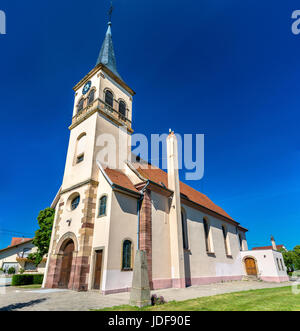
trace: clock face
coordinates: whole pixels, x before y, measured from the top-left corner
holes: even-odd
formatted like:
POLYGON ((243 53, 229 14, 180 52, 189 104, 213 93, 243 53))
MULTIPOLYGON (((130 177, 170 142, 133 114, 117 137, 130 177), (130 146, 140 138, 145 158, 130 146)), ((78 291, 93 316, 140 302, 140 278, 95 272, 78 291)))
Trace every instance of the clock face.
POLYGON ((82 92, 84 96, 87 92, 88 92, 91 86, 91 81, 87 82, 83 88, 83 92, 82 92))

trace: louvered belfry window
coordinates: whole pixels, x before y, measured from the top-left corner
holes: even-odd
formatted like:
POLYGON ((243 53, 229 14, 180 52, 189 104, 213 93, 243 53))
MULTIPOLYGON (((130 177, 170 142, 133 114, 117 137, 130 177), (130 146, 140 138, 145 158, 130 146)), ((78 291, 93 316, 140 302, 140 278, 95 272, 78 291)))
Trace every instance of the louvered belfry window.
POLYGON ((113 94, 109 91, 107 90, 105 94, 105 103, 112 107, 113 107, 113 94))

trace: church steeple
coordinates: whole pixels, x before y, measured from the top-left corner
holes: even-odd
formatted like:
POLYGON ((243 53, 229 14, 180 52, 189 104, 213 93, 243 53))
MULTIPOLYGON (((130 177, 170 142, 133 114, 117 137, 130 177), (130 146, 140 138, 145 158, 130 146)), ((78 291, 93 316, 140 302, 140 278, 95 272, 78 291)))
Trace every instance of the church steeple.
POLYGON ((111 25, 112 25, 111 21, 111 17, 113 8, 111 4, 111 7, 109 13, 109 20, 108 27, 100 52, 96 65, 100 64, 100 63, 104 65, 109 69, 117 76, 121 78, 117 70, 115 53, 114 50, 112 38, 111 25))

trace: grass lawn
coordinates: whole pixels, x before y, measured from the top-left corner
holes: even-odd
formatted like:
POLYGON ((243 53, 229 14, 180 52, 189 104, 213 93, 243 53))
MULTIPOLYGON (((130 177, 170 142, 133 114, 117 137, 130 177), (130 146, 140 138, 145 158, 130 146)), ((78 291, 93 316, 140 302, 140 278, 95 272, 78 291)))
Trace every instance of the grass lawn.
POLYGON ((38 284, 33 284, 31 285, 25 285, 15 286, 16 288, 29 289, 37 289, 41 288, 42 285, 38 284))
POLYGON ((296 295, 292 293, 291 287, 283 287, 279 288, 276 288, 257 290, 246 291, 200 298, 177 302, 176 300, 163 305, 157 306, 149 306, 141 309, 127 305, 125 306, 118 306, 110 308, 102 309, 102 311, 136 311, 140 310, 147 311, 300 311, 300 294, 296 295))

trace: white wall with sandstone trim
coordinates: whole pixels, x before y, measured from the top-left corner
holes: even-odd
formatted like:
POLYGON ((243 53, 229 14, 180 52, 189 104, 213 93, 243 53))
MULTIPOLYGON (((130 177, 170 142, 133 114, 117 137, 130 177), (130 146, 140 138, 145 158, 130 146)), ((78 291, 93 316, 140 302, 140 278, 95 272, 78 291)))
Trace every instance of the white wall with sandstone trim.
POLYGON ((110 219, 108 244, 106 251, 107 256, 106 259, 106 274, 103 276, 107 279, 102 285, 102 291, 109 291, 119 289, 124 290, 131 288, 133 272, 131 271, 122 271, 122 244, 125 239, 131 240, 132 244, 132 266, 134 266, 134 259, 137 246, 137 222, 138 218, 137 213, 137 198, 131 197, 119 192, 113 192, 111 203, 111 215, 110 219))
POLYGON ((171 279, 171 267, 170 244, 170 232, 168 215, 169 207, 169 202, 168 198, 161 195, 152 191, 151 193, 152 207, 152 280, 160 280, 171 279))

